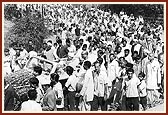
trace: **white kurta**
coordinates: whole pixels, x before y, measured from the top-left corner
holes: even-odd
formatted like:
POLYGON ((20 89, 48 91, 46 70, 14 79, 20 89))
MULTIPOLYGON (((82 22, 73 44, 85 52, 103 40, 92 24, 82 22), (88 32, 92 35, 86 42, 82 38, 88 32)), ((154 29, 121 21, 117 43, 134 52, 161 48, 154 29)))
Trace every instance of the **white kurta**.
POLYGON ((56 104, 56 107, 59 108, 63 108, 64 106, 64 97, 63 92, 62 85, 59 81, 58 83, 54 85, 53 90, 56 91, 57 95, 56 96, 57 98, 61 98, 62 100, 61 99, 61 104, 59 105, 60 104, 56 104))
POLYGON ((29 100, 24 102, 23 102, 21 106, 21 111, 42 111, 42 109, 40 105, 40 104, 33 100, 29 100))
POLYGON ((4 63, 3 67, 4 75, 9 74, 12 72, 11 67, 11 57, 9 56, 5 56, 4 59, 4 63))
POLYGON ((108 77, 111 82, 118 76, 119 70, 119 65, 117 61, 115 60, 113 60, 108 66, 108 77))
POLYGON ((93 101, 94 91, 94 86, 93 79, 92 70, 90 69, 86 71, 84 82, 82 89, 80 93, 84 98, 86 102, 93 101))
POLYGON ((105 92, 105 84, 109 84, 108 83, 107 73, 104 71, 100 71, 99 75, 95 73, 94 80, 94 87, 95 91, 94 89, 94 95, 95 95, 99 97, 104 97, 105 95, 104 96, 105 92))
POLYGON ((140 80, 138 78, 134 73, 133 76, 130 80, 129 80, 125 82, 126 86, 126 97, 139 97, 138 90, 137 86, 140 84, 140 80))
POLYGON ((156 60, 158 59, 154 59, 152 62, 148 62, 147 65, 147 76, 146 74, 147 80, 146 78, 147 85, 147 89, 158 89, 159 88, 157 84, 160 83, 161 83, 161 79, 160 66, 158 61, 156 60))

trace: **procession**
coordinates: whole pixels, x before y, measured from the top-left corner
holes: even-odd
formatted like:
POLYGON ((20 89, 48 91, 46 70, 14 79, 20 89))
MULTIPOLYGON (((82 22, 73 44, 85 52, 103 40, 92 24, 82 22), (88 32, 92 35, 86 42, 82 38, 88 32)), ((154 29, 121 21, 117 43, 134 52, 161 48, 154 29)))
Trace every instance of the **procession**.
POLYGON ((21 26, 14 26, 20 28, 13 31, 21 32, 16 36, 8 38, 6 36, 11 33, 9 31, 5 37, 5 46, 3 50, 3 73, 2 73, 4 84, 4 111, 20 111, 29 112, 52 111, 146 111, 159 105, 160 104, 164 104, 164 93, 164 82, 165 66, 164 62, 165 58, 164 50, 165 38, 163 21, 160 23, 147 21, 142 15, 138 15, 134 16, 134 12, 128 14, 123 9, 117 13, 107 10, 102 10, 99 4, 92 5, 90 4, 6 4, 5 19, 17 24, 20 20, 29 17, 25 22, 25 23, 29 22, 23 30, 21 26), (43 36, 47 33, 50 37, 43 36), (25 38, 30 35, 34 37, 25 38), (31 19, 38 20, 33 22, 31 19), (6 42, 9 39, 10 43, 6 42))

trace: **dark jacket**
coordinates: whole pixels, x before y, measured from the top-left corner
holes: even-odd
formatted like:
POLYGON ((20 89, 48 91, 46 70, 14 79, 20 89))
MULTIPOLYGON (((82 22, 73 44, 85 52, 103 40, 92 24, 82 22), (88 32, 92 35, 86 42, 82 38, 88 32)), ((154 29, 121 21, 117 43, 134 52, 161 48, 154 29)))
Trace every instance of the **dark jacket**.
POLYGON ((15 99, 19 100, 19 97, 16 93, 14 89, 10 84, 7 88, 7 89, 4 90, 4 97, 5 95, 4 100, 4 110, 7 111, 13 111, 14 109, 14 99, 17 98, 15 99))
POLYGON ((59 46, 57 50, 57 56, 60 58, 64 58, 68 57, 68 49, 67 48, 69 47, 65 46, 59 46))

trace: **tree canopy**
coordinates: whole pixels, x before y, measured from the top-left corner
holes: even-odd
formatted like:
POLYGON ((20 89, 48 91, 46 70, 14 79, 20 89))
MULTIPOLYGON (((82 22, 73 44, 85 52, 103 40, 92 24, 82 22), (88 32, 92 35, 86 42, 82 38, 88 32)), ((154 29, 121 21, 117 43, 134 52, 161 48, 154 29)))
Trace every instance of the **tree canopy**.
MULTIPOLYGON (((9 6, 7 6, 8 8, 4 8, 9 10, 7 11, 4 12, 6 13, 5 17, 9 17, 7 19, 12 21, 14 24, 10 29, 8 33, 6 33, 5 38, 4 37, 7 46, 8 45, 14 42, 18 44, 16 45, 23 44, 27 44, 29 40, 32 40, 36 47, 36 49, 39 49, 41 47, 44 38, 48 38, 46 37, 50 35, 49 34, 48 29, 45 27, 44 22, 44 18, 42 18, 39 12, 27 12, 27 14, 26 15, 22 14, 23 15, 19 16, 16 14, 15 15, 17 16, 12 15, 15 18, 10 17, 11 15, 11 13, 9 9, 9 6)), ((18 11, 15 9, 16 11, 12 13, 15 13, 18 11)), ((10 6, 12 7, 14 6, 10 6)), ((15 8, 11 8, 13 9, 15 8)))

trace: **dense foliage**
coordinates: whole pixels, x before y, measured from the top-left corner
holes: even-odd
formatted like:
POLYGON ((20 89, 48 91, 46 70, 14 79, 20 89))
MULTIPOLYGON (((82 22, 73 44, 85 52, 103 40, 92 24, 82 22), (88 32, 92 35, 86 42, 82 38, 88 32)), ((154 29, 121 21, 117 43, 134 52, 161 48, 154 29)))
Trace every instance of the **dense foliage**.
POLYGON ((163 18, 164 14, 163 16, 164 6, 161 4, 102 4, 98 6, 100 7, 99 8, 104 10, 107 11, 111 11, 111 13, 120 13, 118 12, 123 11, 127 13, 128 15, 133 14, 135 16, 143 15, 142 16, 144 17, 145 21, 150 22, 157 22, 161 24, 163 24, 163 18))
POLYGON ((113 13, 118 13, 123 10, 124 11, 128 14, 132 14, 131 13, 135 15, 133 16, 142 15, 144 17, 149 17, 153 18, 151 17, 155 18, 160 17, 160 14, 163 14, 163 5, 159 4, 101 4, 103 5, 99 5, 99 9, 100 8, 107 11, 108 10, 109 10, 113 13))
MULTIPOLYGON (((41 46, 43 42, 43 39, 47 37, 49 34, 48 30, 45 26, 44 24, 44 20, 41 16, 39 12, 26 12, 26 16, 25 14, 21 14, 23 15, 19 16, 18 17, 19 13, 15 14, 16 16, 12 18, 7 18, 7 19, 12 21, 14 24, 5 37, 5 41, 9 44, 13 42, 15 42, 19 45, 20 44, 27 44, 29 40, 32 40, 34 43, 36 47, 36 49, 39 49, 41 46)), ((6 16, 4 17, 10 17, 10 12, 4 11, 6 12, 6 16)), ((15 12, 11 12, 14 13, 18 12, 18 10, 17 9, 15 12)), ((7 11, 12 11, 8 9, 10 8, 4 8, 9 10, 7 11)), ((14 9, 16 8, 11 8, 14 9)), ((8 5, 7 7, 9 7, 8 5)), ((11 7, 13 7, 12 5, 11 7)))
POLYGON ((13 4, 9 4, 11 5, 5 5, 4 8, 4 15, 5 19, 10 20, 12 20, 13 17, 16 17, 15 13, 16 15, 18 11, 17 8, 17 6, 13 4))

